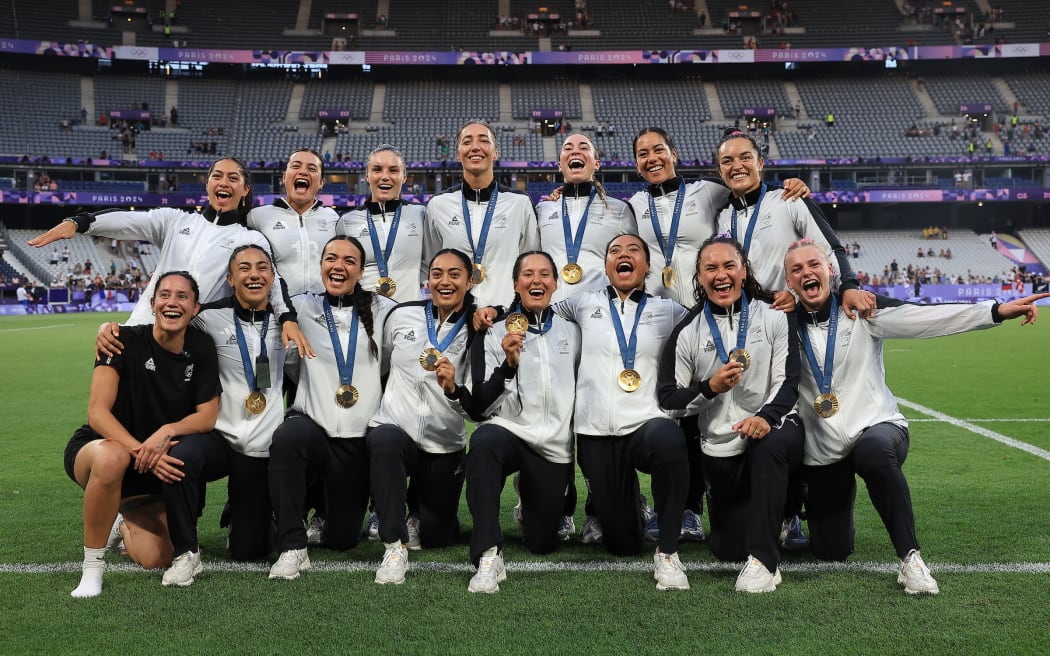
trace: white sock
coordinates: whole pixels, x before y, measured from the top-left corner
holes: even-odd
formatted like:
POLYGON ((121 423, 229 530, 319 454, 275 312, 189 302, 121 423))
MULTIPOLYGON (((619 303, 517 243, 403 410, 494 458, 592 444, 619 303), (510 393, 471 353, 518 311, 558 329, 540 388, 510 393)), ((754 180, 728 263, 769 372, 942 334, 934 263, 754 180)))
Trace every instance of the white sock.
POLYGON ((71 595, 76 598, 88 598, 98 596, 102 590, 102 579, 105 568, 105 559, 106 548, 91 548, 84 546, 84 552, 83 571, 81 581, 77 588, 72 591, 71 595))

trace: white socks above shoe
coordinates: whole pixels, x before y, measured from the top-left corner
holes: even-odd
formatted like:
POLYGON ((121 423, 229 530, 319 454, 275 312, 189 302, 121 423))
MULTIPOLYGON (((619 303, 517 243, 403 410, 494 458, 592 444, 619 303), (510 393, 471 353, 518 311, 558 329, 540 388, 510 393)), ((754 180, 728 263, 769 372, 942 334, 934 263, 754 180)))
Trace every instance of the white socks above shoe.
POLYGON ((102 590, 102 579, 105 568, 105 558, 106 548, 91 548, 84 546, 83 571, 81 581, 77 588, 72 591, 71 595, 76 598, 88 598, 98 596, 102 590))

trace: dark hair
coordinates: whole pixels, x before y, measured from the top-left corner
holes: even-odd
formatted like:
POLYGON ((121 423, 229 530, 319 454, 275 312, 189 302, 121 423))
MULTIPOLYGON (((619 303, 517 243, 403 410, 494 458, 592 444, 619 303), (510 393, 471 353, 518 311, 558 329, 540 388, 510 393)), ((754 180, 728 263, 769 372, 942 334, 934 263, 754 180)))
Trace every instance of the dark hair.
POLYGON ((157 290, 164 279, 173 276, 178 276, 184 278, 189 282, 194 298, 194 302, 199 302, 200 294, 198 283, 188 271, 182 270, 172 270, 164 273, 157 277, 156 284, 153 291, 153 295, 150 300, 151 304, 156 297, 157 290))
MULTIPOLYGON (((473 265, 471 258, 462 251, 455 248, 443 248, 433 255, 428 263, 428 271, 433 265, 437 258, 443 255, 448 254, 458 258, 464 266, 469 275, 472 275, 473 265)), ((472 293, 468 290, 464 295, 463 304, 463 312, 469 313, 467 321, 465 322, 468 333, 467 341, 468 345, 472 342, 475 332, 471 318, 476 309, 476 301, 472 293)))
POLYGON ((740 138, 748 140, 757 155, 758 159, 763 160, 762 150, 755 139, 750 135, 735 127, 725 128, 722 137, 717 144, 713 152, 713 161, 718 171, 720 158, 719 152, 722 145, 731 140, 740 138))
POLYGON ((232 268, 235 258, 242 252, 249 249, 256 249, 262 252, 271 265, 273 265, 273 259, 270 253, 260 245, 256 244, 242 244, 233 250, 228 260, 227 271, 232 273, 232 268))
POLYGON ((698 303, 702 303, 707 299, 703 287, 699 282, 700 264, 700 258, 703 252, 707 247, 717 244, 726 244, 732 246, 745 268, 746 273, 742 288, 748 299, 757 299, 772 303, 774 299, 774 293, 764 289, 754 276, 752 267, 740 243, 728 236, 719 234, 708 238, 701 245, 698 251, 696 270, 693 281, 694 293, 694 300, 698 303))
MULTIPOLYGON (((597 195, 601 198, 604 206, 608 209, 607 193, 602 183, 598 180, 592 174, 590 182, 596 191, 597 195)), ((585 138, 590 145, 596 161, 598 161, 597 155, 593 152, 595 147, 593 140, 585 134, 580 132, 574 132, 569 134, 562 143, 562 147, 564 147, 565 142, 570 138, 577 135, 585 138)), ((564 189, 564 185, 562 185, 559 189, 564 189)), ((560 160, 560 153, 559 155, 559 162, 560 160)))
MULTIPOLYGON (((557 280, 557 267, 551 255, 545 251, 539 250, 531 250, 519 254, 513 266, 512 273, 512 279, 516 282, 521 271, 523 260, 527 257, 535 255, 545 257, 549 262, 557 280)), ((508 311, 520 305, 521 299, 519 293, 515 291, 513 299, 511 303, 508 307, 508 311)))
POLYGON ((628 233, 621 233, 612 238, 607 244, 605 248, 605 255, 608 257, 609 249, 614 241, 624 236, 628 236, 636 238, 640 243, 645 254, 647 264, 651 264, 651 254, 649 246, 644 239, 643 239, 638 235, 632 233, 628 233))
POLYGON ((218 162, 227 161, 232 161, 237 165, 245 182, 248 192, 241 200, 238 205, 239 221, 245 223, 247 215, 251 208, 253 203, 251 177, 245 164, 238 158, 231 156, 225 156, 214 161, 209 168, 207 174, 209 179, 218 162))
POLYGON ((650 133, 654 133, 662 137, 668 148, 676 153, 676 161, 677 159, 677 150, 672 137, 665 129, 658 127, 646 127, 639 131, 635 136, 632 142, 632 156, 635 155, 637 148, 637 141, 644 135, 650 133))
MULTIPOLYGON (((373 357, 379 358, 379 350, 374 338, 374 318, 372 310, 373 293, 364 289, 358 280, 352 293, 355 304, 355 308, 369 338, 370 350, 373 357)), ((363 270, 367 260, 364 248, 360 241, 350 235, 336 235, 327 241, 322 251, 322 258, 329 245, 337 241, 345 241, 350 243, 360 252, 360 266, 363 270)))
POLYGON ((471 120, 463 123, 457 131, 456 136, 456 142, 457 147, 461 136, 465 128, 471 125, 480 125, 488 130, 493 141, 493 144, 498 151, 498 144, 496 138, 496 133, 490 124, 483 120, 471 120))
MULTIPOLYGON (((323 179, 324 173, 324 166, 325 168, 324 158, 314 149, 307 147, 302 147, 295 150, 289 155, 289 159, 297 153, 308 153, 314 155, 320 161, 320 175, 323 179)), ((285 168, 287 171, 287 161, 285 168)))

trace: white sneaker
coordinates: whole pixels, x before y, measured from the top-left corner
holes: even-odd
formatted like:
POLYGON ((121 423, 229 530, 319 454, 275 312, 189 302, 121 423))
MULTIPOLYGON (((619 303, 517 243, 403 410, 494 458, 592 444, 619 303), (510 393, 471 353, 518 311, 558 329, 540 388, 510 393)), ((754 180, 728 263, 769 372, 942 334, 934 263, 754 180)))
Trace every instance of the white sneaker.
POLYGON ((657 590, 686 590, 690 588, 684 566, 680 560, 677 552, 672 554, 665 554, 657 550, 654 556, 654 577, 657 582, 657 590))
POLYGON ((370 541, 379 541, 379 521, 376 512, 371 512, 368 518, 367 527, 367 539, 370 541))
POLYGON ((126 553, 122 535, 120 531, 120 526, 124 523, 124 519, 121 513, 118 513, 115 520, 108 538, 106 547, 107 551, 113 552, 126 553))
POLYGON ((376 573, 375 584, 393 584, 398 585, 403 583, 408 566, 408 550, 401 542, 385 544, 386 548, 381 564, 376 573))
POLYGON ((523 528, 523 518, 522 503, 520 497, 512 510, 512 515, 513 519, 519 530, 523 528))
POLYGON ((558 536, 561 541, 568 541, 576 531, 576 529, 573 516, 569 515, 567 516, 563 516, 558 531, 558 536))
POLYGON ((919 551, 912 549, 901 562, 898 577, 898 583, 904 585, 905 592, 909 594, 929 594, 934 595, 939 593, 939 587, 922 558, 919 551))
POLYGON ((468 586, 468 591, 472 593, 486 593, 490 594, 499 592, 499 583, 506 580, 506 571, 503 556, 496 547, 492 547, 483 554, 480 560, 477 573, 471 579, 468 586))
POLYGON ((782 577, 778 567, 772 574, 761 561, 750 554, 736 580, 735 588, 737 592, 762 593, 775 591, 777 586, 782 582, 782 577))
POLYGON ((301 573, 310 569, 311 565, 306 548, 289 550, 282 552, 277 560, 271 568, 268 579, 273 580, 278 579, 285 580, 293 580, 299 577, 301 573))
POLYGON ((414 515, 410 515, 406 520, 406 529, 408 537, 408 540, 405 546, 410 550, 416 551, 421 550, 421 545, 419 523, 419 518, 414 515))
POLYGON ((596 516, 587 516, 581 532, 581 541, 585 544, 597 544, 602 542, 603 538, 603 533, 601 525, 596 516))
POLYGON ((200 558, 199 552, 192 552, 188 551, 175 558, 171 566, 163 573, 162 580, 162 586, 169 586, 186 587, 191 585, 194 581, 194 577, 202 572, 203 568, 200 558))
POLYGON ((308 545, 318 546, 324 543, 326 527, 326 522, 324 518, 315 514, 312 518, 306 532, 308 545))

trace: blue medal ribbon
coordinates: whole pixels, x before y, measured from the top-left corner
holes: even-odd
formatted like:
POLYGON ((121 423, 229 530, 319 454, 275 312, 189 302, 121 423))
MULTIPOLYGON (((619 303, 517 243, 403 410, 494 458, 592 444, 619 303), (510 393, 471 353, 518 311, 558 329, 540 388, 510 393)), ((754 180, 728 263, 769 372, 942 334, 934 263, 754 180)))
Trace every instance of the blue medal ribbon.
POLYGON ((326 323, 332 343, 341 384, 350 386, 352 382, 358 332, 359 316, 355 308, 349 331, 349 340, 347 348, 347 354, 345 360, 342 350, 334 317, 328 299, 324 297, 323 306, 326 323))
POLYGON ((562 196, 562 216, 567 258, 568 263, 575 264, 578 259, 588 219, 589 210, 592 202, 596 194, 596 189, 592 186, 588 201, 578 227, 575 237, 571 234, 570 216, 565 196, 562 196))
POLYGON ((664 256, 666 266, 672 266, 672 259, 676 243, 684 200, 685 184, 684 179, 679 186, 672 214, 671 223, 667 240, 664 240, 655 201, 653 195, 649 194, 649 201, 650 217, 655 234, 664 256))
POLYGON ((637 328, 647 301, 647 296, 643 295, 638 304, 629 342, 626 338, 622 324, 615 306, 614 294, 610 294, 609 301, 609 308, 612 315, 612 319, 617 338, 624 369, 633 369, 637 345, 637 328))
POLYGON ((478 241, 476 245, 473 238, 470 213, 466 196, 461 193, 462 209, 468 239, 473 251, 473 263, 476 265, 481 265, 490 225, 495 212, 498 193, 498 185, 493 187, 487 207, 478 241))
MULTIPOLYGON (((728 363, 729 357, 721 337, 720 330, 710 308, 710 300, 704 305, 704 314, 706 319, 719 357, 723 364, 728 363)), ((749 303, 745 292, 741 291, 741 309, 738 324, 736 349, 741 349, 745 347, 749 316, 749 303)))
POLYGON ((813 348, 804 321, 799 321, 799 332, 810 367, 819 390, 823 394, 828 394, 831 389, 838 317, 838 305, 837 298, 832 294, 831 299, 830 315, 828 329, 827 343, 825 351, 824 370, 822 371, 816 360, 813 348))
MULTIPOLYGON (((748 223, 744 239, 741 243, 744 253, 748 253, 750 245, 762 202, 766 193, 767 187, 765 183, 761 183, 760 189, 760 193, 754 206, 754 210, 748 223)), ((734 206, 732 213, 731 220, 731 235, 733 239, 739 242, 737 224, 737 210, 734 206)))
MULTIPOLYGON (((248 349, 246 339, 235 309, 234 310, 234 322, 237 341, 242 361, 244 373, 248 388, 252 391, 258 391, 257 387, 256 378, 251 356, 248 349)), ((265 340, 268 329, 269 317, 269 313, 264 313, 264 317, 260 340, 261 344, 261 353, 266 354, 266 344, 265 340)))
POLYGON ((390 258, 395 241, 401 214, 402 206, 400 203, 395 211, 393 220, 391 224, 388 233, 385 248, 381 249, 375 225, 370 209, 366 206, 366 220, 378 270, 381 277, 389 277, 388 259, 390 258))
POLYGON ((461 312, 461 316, 458 321, 454 324, 443 340, 439 341, 438 339, 432 301, 428 301, 425 308, 425 312, 429 341, 439 352, 444 353, 445 349, 450 345, 457 335, 459 331, 465 323, 467 312, 461 312))
MULTIPOLYGON (((549 331, 552 325, 553 315, 554 315, 553 311, 548 311, 546 320, 545 320, 541 328, 538 323, 535 327, 530 321, 528 332, 541 335, 549 331)), ((516 307, 515 311, 524 315, 524 311, 520 303, 516 307)), ((542 316, 542 313, 536 317, 542 316)))

